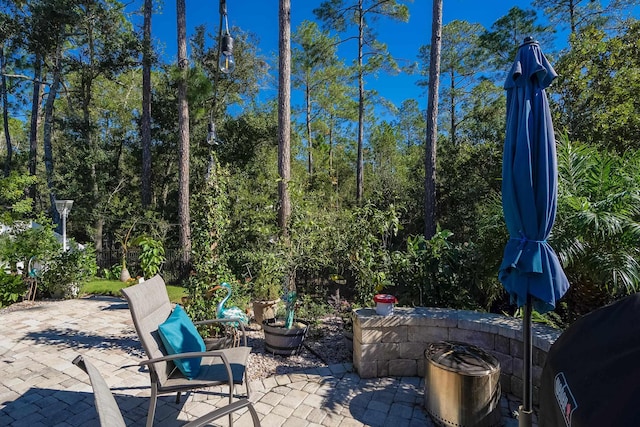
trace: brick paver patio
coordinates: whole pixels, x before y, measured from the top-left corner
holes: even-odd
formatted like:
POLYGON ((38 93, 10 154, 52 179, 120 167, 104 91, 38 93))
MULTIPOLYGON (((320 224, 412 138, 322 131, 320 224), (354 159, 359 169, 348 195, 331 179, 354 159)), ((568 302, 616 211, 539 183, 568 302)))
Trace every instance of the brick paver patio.
MULTIPOLYGON (((74 300, 43 302, 13 310, 0 311, 2 330, 0 334, 0 425, 13 427, 68 426, 99 426, 87 375, 71 362, 79 354, 85 355, 99 369, 114 393, 128 425, 144 425, 148 406, 149 375, 137 365, 144 356, 133 327, 126 301, 117 298, 92 297, 74 300)), ((434 426, 422 407, 424 386, 422 378, 416 377, 361 379, 348 364, 329 366, 297 373, 272 377, 251 383, 252 399, 263 426, 421 426, 434 426)), ((174 395, 159 397, 155 426, 177 426, 204 414, 225 403, 218 389, 212 388, 202 392, 189 394, 177 405, 174 395)), ((503 413, 506 425, 518 425, 510 416, 513 404, 503 399, 503 413)), ((247 411, 235 415, 235 426, 253 425, 247 411)), ((226 418, 219 421, 221 426, 227 423, 226 418)))

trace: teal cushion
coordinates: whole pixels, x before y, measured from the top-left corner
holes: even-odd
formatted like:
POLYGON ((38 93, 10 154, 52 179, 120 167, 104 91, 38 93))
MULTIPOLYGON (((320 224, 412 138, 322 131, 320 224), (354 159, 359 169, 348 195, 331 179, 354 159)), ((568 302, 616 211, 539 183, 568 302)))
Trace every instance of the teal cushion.
MULTIPOLYGON (((181 306, 177 305, 164 323, 159 326, 158 331, 166 350, 169 355, 191 352, 202 352, 206 351, 205 343, 197 331, 196 327, 181 306)), ((177 359, 173 361, 179 370, 189 379, 195 378, 199 372, 202 358, 191 358, 177 359)))

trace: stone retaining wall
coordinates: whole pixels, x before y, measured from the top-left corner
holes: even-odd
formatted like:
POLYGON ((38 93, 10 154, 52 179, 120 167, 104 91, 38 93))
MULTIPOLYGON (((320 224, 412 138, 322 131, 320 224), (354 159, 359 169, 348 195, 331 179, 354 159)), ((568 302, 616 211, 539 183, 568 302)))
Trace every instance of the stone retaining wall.
MULTIPOLYGON (((354 310, 354 333, 353 364, 360 377, 365 378, 393 376, 424 376, 425 366, 425 358, 424 353, 429 343, 444 340, 453 340, 475 345, 489 351, 501 362, 501 384, 503 392, 510 393, 522 398, 523 347, 521 334, 522 320, 493 314, 469 311, 434 308, 408 308, 396 307, 393 314, 389 316, 378 316, 374 309, 362 309, 354 310)), ((560 336, 560 331, 544 326, 534 324, 532 332, 533 358, 532 376, 533 382, 533 401, 537 404, 541 372, 550 346, 560 336)))

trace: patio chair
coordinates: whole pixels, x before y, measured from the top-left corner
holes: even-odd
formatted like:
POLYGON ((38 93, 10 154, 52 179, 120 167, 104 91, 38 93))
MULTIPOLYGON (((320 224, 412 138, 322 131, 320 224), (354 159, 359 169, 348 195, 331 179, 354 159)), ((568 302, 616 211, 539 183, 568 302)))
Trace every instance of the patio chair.
MULTIPOLYGON (((98 370, 88 361, 82 355, 78 355, 72 362, 88 374, 94 393, 95 406, 98 413, 101 427, 125 427, 126 425, 116 401, 107 384, 98 370)), ((246 407, 250 412, 254 426, 260 426, 260 422, 257 414, 251 402, 247 399, 241 399, 202 416, 184 425, 184 427, 198 427, 206 425, 212 421, 239 410, 246 407)))
MULTIPOLYGON (((205 351, 170 354, 160 336, 159 327, 167 320, 174 310, 168 296, 165 283, 161 276, 157 275, 136 285, 121 290, 128 302, 134 325, 142 345, 149 359, 139 364, 148 367, 151 381, 151 394, 147 422, 147 427, 152 427, 158 395, 177 393, 176 401, 179 402, 180 393, 218 385, 229 385, 229 405, 233 402, 235 385, 245 385, 247 399, 250 393, 249 385, 245 378, 246 367, 251 348, 246 345, 246 335, 243 326, 244 345, 212 351, 205 351), (202 358, 198 367, 199 372, 190 378, 181 371, 184 365, 177 360, 182 359, 186 362, 194 358, 202 358), (180 365, 180 369, 176 369, 176 363, 180 365)), ((195 323, 196 325, 229 322, 238 322, 238 319, 212 319, 195 323)))

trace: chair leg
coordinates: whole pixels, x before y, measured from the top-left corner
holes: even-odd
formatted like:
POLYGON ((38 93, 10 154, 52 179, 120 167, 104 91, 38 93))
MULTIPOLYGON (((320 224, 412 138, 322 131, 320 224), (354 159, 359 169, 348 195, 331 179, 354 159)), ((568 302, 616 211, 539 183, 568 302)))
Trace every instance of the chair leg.
POLYGON ((260 423, 259 418, 257 412, 254 407, 252 404, 248 405, 248 408, 251 415, 254 427, 256 426, 260 427, 260 423))
POLYGON ((148 411, 146 427, 152 427, 154 419, 156 406, 157 402, 157 389, 155 385, 156 384, 152 384, 151 391, 151 395, 149 403, 149 409, 148 411))
POLYGON ((177 392, 176 397, 176 402, 174 403, 179 404, 180 402, 181 396, 181 392, 177 392))
MULTIPOLYGON (((229 404, 232 404, 233 402, 233 397, 235 393, 235 384, 231 383, 230 386, 229 400, 229 404)), ((230 412, 228 415, 229 423, 229 427, 233 427, 233 414, 230 412)))

